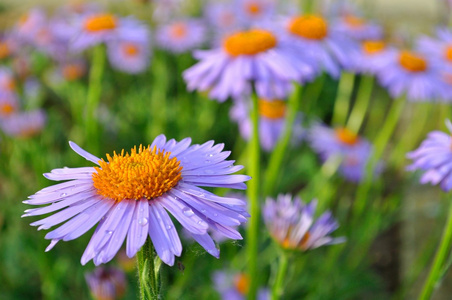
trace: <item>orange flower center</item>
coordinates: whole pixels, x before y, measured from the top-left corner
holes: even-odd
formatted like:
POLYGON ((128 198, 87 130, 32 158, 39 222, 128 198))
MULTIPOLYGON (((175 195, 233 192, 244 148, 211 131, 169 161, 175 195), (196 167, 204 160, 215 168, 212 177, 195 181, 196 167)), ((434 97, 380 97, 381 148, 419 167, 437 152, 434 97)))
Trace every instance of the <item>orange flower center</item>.
POLYGON ((19 19, 19 24, 24 25, 29 19, 29 14, 27 13, 23 14, 19 19))
MULTIPOLYGON (((307 244, 309 240, 310 236, 310 232, 306 232, 300 241, 296 244, 291 243, 288 237, 285 238, 282 242, 281 246, 286 249, 294 249, 299 248, 303 250, 306 250, 307 248, 307 244)), ((289 234, 292 229, 290 226, 287 236, 289 236, 289 234)))
POLYGON ((328 24, 326 20, 322 17, 317 15, 305 15, 303 16, 299 16, 292 19, 289 25, 288 29, 291 33, 307 39, 316 40, 321 40, 325 38, 328 34, 328 24))
POLYGON ((135 56, 139 54, 139 49, 137 45, 132 43, 125 43, 123 46, 122 45, 124 53, 128 56, 135 56))
POLYGON ((7 43, 5 42, 0 42, 0 59, 7 58, 5 57, 9 56, 10 52, 11 52, 9 47, 7 43))
POLYGON ((90 17, 86 20, 84 25, 86 30, 91 32, 95 32, 115 29, 117 26, 117 21, 116 17, 111 14, 106 13, 104 14, 97 14, 90 17))
POLYGON ((234 284, 236 288, 239 292, 240 294, 245 295, 248 293, 249 287, 249 280, 248 276, 242 273, 235 276, 234 280, 234 284))
POLYGON ((177 39, 185 37, 187 34, 187 28, 186 24, 182 23, 176 23, 171 26, 170 33, 172 37, 177 39))
POLYGON ((102 159, 99 162, 100 167, 95 167, 97 172, 92 174, 93 185, 97 189, 97 193, 105 197, 113 199, 119 202, 124 199, 134 199, 138 200, 143 198, 152 199, 160 196, 171 189, 182 179, 180 161, 175 157, 171 159, 169 157, 171 153, 160 150, 155 147, 152 150, 148 147, 139 146, 138 152, 135 146, 130 153, 125 154, 123 149, 119 155, 114 152, 113 158, 107 153, 107 162, 102 159))
POLYGON ((399 62, 401 66, 405 69, 410 72, 422 72, 426 70, 427 68, 427 64, 426 60, 422 56, 410 51, 401 51, 399 55, 399 62))
POLYGON ((385 49, 386 45, 383 41, 377 40, 367 40, 369 41, 364 41, 362 44, 362 48, 365 54, 371 55, 376 54, 381 52, 385 49))
POLYGON ((16 84, 13 78, 9 79, 5 82, 4 88, 8 90, 13 91, 15 89, 16 85, 16 84))
POLYGON ((447 47, 445 52, 445 56, 446 60, 448 60, 451 64, 452 62, 452 45, 451 45, 447 47))
POLYGON ((347 145, 353 146, 354 145, 358 142, 359 139, 357 135, 348 129, 346 128, 339 128, 335 129, 336 138, 341 142, 347 145))
POLYGON ((253 2, 251 2, 246 4, 246 11, 251 15, 255 16, 261 13, 261 5, 260 7, 259 3, 253 2))
POLYGON ((252 30, 238 32, 227 37, 224 41, 224 48, 227 53, 232 56, 249 55, 255 55, 273 48, 277 45, 277 40, 275 36, 268 31, 259 29, 250 29, 252 30))
POLYGON ((8 103, 5 103, 0 106, 0 115, 5 116, 7 116, 11 114, 16 111, 15 106, 14 106, 8 103))
POLYGON ((344 20, 349 26, 354 27, 356 28, 361 27, 366 24, 366 21, 363 19, 353 15, 347 14, 349 15, 344 16, 344 20))
POLYGON ((280 100, 274 100, 272 101, 264 99, 260 99, 258 104, 259 110, 259 114, 263 117, 265 117, 271 119, 279 119, 285 116, 286 108, 286 101, 280 100))
POLYGON ((64 67, 62 72, 65 79, 71 81, 75 80, 83 76, 83 69, 80 65, 76 64, 69 64, 65 66, 64 67))

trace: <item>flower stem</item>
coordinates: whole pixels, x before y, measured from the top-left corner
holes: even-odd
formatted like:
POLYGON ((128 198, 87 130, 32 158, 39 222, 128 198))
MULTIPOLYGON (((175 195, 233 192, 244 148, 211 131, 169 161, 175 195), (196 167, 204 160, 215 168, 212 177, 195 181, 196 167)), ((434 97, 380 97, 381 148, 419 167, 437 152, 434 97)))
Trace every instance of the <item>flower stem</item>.
POLYGON ((356 222, 358 221, 365 208, 366 204, 369 203, 368 197, 373 181, 373 177, 377 163, 381 158, 394 131, 402 113, 405 102, 405 98, 403 96, 394 100, 387 116, 383 124, 374 141, 375 150, 367 165, 363 183, 359 185, 357 192, 355 203, 353 207, 353 216, 356 222))
POLYGON ((274 286, 273 286, 271 298, 272 300, 276 300, 280 299, 283 294, 284 290, 284 282, 286 275, 288 267, 289 260, 288 255, 285 251, 282 251, 280 258, 279 265, 276 277, 274 286))
POLYGON ((350 114, 346 127, 354 133, 358 133, 363 121, 369 105, 373 87, 374 82, 374 78, 368 75, 364 75, 361 79, 359 87, 357 94, 357 99, 350 114))
POLYGON ((440 278, 443 271, 443 266, 446 259, 449 253, 452 240, 452 202, 449 201, 449 206, 448 217, 446 225, 445 225, 441 241, 439 247, 435 256, 433 264, 420 296, 419 299, 422 300, 430 299, 433 291, 437 283, 440 278))
POLYGON ((278 177, 281 165, 292 135, 294 123, 297 115, 299 106, 302 87, 297 84, 294 91, 291 96, 288 100, 288 107, 287 109, 288 113, 285 124, 285 130, 283 136, 281 137, 271 155, 267 169, 265 174, 264 195, 266 196, 271 195, 274 191, 275 185, 278 177))
POLYGON ((152 243, 149 237, 146 242, 137 254, 137 261, 139 284, 140 296, 140 300, 155 300, 160 299, 160 262, 158 256, 154 256, 154 251, 152 243))
POLYGON ((350 105, 354 82, 355 76, 353 73, 346 72, 342 72, 338 87, 334 108, 332 122, 335 125, 341 126, 345 125, 350 105))
POLYGON ((99 104, 102 90, 102 80, 105 61, 105 52, 103 47, 100 45, 93 48, 93 54, 92 63, 89 75, 89 84, 87 94, 86 113, 86 117, 85 121, 86 125, 86 133, 87 141, 96 145, 92 145, 98 148, 99 142, 95 142, 99 140, 97 136, 98 134, 98 125, 96 119, 96 110, 99 104))
POLYGON ((252 99, 251 119, 252 121, 252 133, 249 150, 249 175, 253 178, 248 182, 247 195, 250 206, 250 215, 251 213, 250 224, 247 233, 247 245, 248 267, 248 275, 250 279, 250 284, 248 296, 248 299, 256 299, 257 291, 257 283, 258 279, 257 264, 258 244, 260 213, 259 195, 260 177, 260 152, 259 131, 258 96, 253 92, 252 99))

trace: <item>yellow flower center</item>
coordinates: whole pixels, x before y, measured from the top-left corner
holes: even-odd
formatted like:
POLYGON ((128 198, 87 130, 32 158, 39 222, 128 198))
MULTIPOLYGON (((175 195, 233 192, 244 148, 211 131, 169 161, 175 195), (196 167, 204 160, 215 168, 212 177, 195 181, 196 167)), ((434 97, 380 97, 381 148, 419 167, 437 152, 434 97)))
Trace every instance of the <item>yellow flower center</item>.
POLYGON ((15 107, 12 105, 8 103, 7 103, 0 105, 0 115, 5 116, 12 114, 15 110, 15 107))
POLYGON ((139 53, 139 49, 137 45, 132 43, 126 43, 122 45, 124 53, 128 56, 137 56, 139 53))
POLYGON ((187 28, 186 24, 182 23, 176 23, 171 26, 170 33, 172 37, 177 39, 185 37, 187 34, 187 28))
POLYGON ((62 71, 63 75, 66 80, 71 81, 75 80, 79 78, 83 75, 83 69, 80 65, 76 64, 69 64, 65 66, 64 67, 62 71))
POLYGON ((224 41, 224 48, 227 53, 232 56, 249 55, 255 55, 273 48, 277 45, 277 40, 275 36, 270 32, 265 30, 257 29, 250 29, 252 30, 238 32, 227 37, 224 41))
POLYGON ((249 287, 249 279, 247 275, 242 273, 241 273, 234 277, 234 283, 235 287, 240 294, 245 295, 248 293, 249 287))
POLYGON ((328 24, 326 20, 322 17, 317 15, 304 15, 293 18, 289 24, 288 30, 293 34, 297 35, 304 38, 314 40, 321 40, 325 38, 328 34, 328 24))
POLYGON ((356 144, 358 142, 359 138, 357 135, 348 129, 346 128, 339 128, 335 129, 336 138, 341 142, 343 143, 351 146, 356 144))
POLYGON ((148 147, 139 146, 138 152, 135 146, 130 153, 125 154, 123 149, 119 155, 114 152, 113 158, 107 153, 108 162, 101 160, 99 162, 100 167, 95 167, 97 173, 93 173, 92 178, 94 187, 97 189, 97 193, 105 197, 120 201, 124 199, 134 199, 138 200, 143 198, 152 199, 160 196, 174 187, 182 179, 181 172, 182 168, 179 160, 175 157, 171 159, 169 157, 171 153, 160 150, 155 147, 152 150, 148 147))
POLYGON ((383 41, 377 40, 367 40, 369 41, 364 41, 362 44, 362 48, 363 52, 369 55, 371 55, 376 54, 381 52, 385 49, 386 45, 383 41))
POLYGON ((452 62, 452 45, 448 45, 450 46, 446 47, 445 56, 446 60, 448 60, 451 64, 452 62))
POLYGON ((363 19, 353 15, 347 14, 349 15, 344 16, 344 21, 350 26, 356 28, 361 27, 366 24, 366 21, 363 19))
POLYGON ((0 42, 0 59, 7 58, 5 57, 9 56, 10 52, 11 52, 9 47, 7 43, 5 42, 0 42))
POLYGON ((426 70, 427 68, 427 63, 425 59, 420 55, 417 54, 410 51, 401 51, 399 55, 399 64, 405 69, 410 72, 422 72, 426 70))
POLYGON ((260 14, 261 10, 261 5, 260 7, 259 3, 254 2, 250 2, 246 4, 246 11, 251 15, 255 16, 259 14, 260 14))
POLYGON ((87 18, 84 25, 86 30, 91 32, 95 32, 115 29, 117 26, 117 21, 116 17, 111 14, 106 13, 104 14, 97 14, 87 18))
MULTIPOLYGON (((282 241, 281 246, 286 249, 295 249, 300 248, 298 249, 306 250, 307 248, 307 244, 309 240, 310 236, 310 233, 308 232, 307 231, 297 245, 290 242, 289 238, 287 237, 282 241)), ((290 227, 287 236, 289 236, 290 232, 292 229, 292 227, 290 227)))
POLYGON ((271 119, 279 119, 285 116, 286 108, 286 101, 280 100, 272 100, 272 101, 264 99, 260 99, 259 102, 258 109, 259 107, 259 114, 263 117, 265 117, 271 119))

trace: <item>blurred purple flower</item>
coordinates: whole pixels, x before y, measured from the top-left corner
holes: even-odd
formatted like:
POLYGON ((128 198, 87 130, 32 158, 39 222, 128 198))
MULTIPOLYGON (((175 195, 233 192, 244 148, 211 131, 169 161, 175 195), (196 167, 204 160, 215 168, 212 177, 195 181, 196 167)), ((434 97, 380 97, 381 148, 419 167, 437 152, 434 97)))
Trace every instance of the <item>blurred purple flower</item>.
POLYGON ((354 71, 360 73, 367 73, 373 75, 377 75, 385 70, 389 65, 393 63, 394 58, 397 54, 396 50, 389 46, 382 40, 366 40, 361 42, 361 48, 357 52, 354 58, 354 71))
POLYGON ((19 112, 12 114, 5 118, 0 121, 0 127, 7 135, 17 137, 27 138, 35 135, 41 132, 46 122, 46 113, 42 110, 35 110, 33 111, 19 112))
POLYGON ((338 224, 329 211, 325 212, 314 222, 314 217, 317 201, 313 199, 309 204, 304 204, 299 197, 292 198, 289 194, 285 195, 279 194, 277 199, 267 198, 266 202, 263 209, 263 217, 266 225, 270 232, 270 234, 283 248, 293 250, 300 250, 304 251, 326 245, 341 243, 345 241, 344 237, 334 238, 329 235, 338 228, 338 224))
MULTIPOLYGON (((260 116, 259 121, 259 132, 261 147, 266 151, 270 151, 275 147, 285 130, 286 117, 286 101, 282 100, 271 100, 259 99, 259 112, 260 116)), ((249 140, 252 132, 250 115, 249 102, 242 99, 234 99, 230 112, 230 118, 238 123, 240 134, 245 140, 249 140)), ((299 144, 302 140, 304 136, 304 130, 302 127, 302 116, 301 112, 297 117, 294 125, 292 137, 292 144, 299 144)))
POLYGON ((290 36, 294 45, 299 53, 313 57, 317 63, 322 68, 330 75, 335 78, 339 77, 341 68, 349 69, 353 67, 353 58, 357 50, 357 43, 333 26, 335 25, 330 25, 327 19, 319 15, 308 15, 296 16, 286 20, 284 25, 287 32, 290 36))
POLYGON ((95 266, 110 261, 116 254, 127 236, 127 255, 132 258, 143 245, 149 235, 159 257, 168 265, 174 265, 174 256, 181 256, 182 246, 177 231, 167 211, 171 213, 174 217, 208 253, 218 258, 220 253, 207 231, 209 229, 217 231, 231 239, 242 239, 240 233, 233 228, 244 222, 249 215, 243 207, 245 201, 235 198, 219 197, 197 186, 246 189, 245 181, 251 178, 245 175, 228 175, 241 170, 243 166, 233 166, 233 161, 225 160, 231 152, 222 152, 224 144, 214 145, 213 140, 201 145, 192 145, 189 137, 177 143, 174 139, 167 141, 165 135, 159 135, 149 147, 133 148, 130 154, 123 151, 119 154, 107 155, 107 162, 85 151, 74 143, 70 142, 72 150, 100 167, 69 168, 55 169, 43 175, 48 179, 57 181, 68 180, 70 181, 45 188, 30 197, 24 203, 33 205, 52 204, 47 206, 26 210, 24 216, 33 216, 51 213, 55 214, 30 224, 41 229, 47 229, 63 222, 68 221, 45 236, 52 241, 45 251, 51 250, 60 240, 68 241, 78 238, 99 223, 81 259, 83 265, 93 259, 95 266))
MULTIPOLYGON (((355 182, 360 182, 364 177, 367 164, 373 152, 373 146, 366 140, 358 136, 346 128, 338 128, 334 129, 321 125, 315 125, 310 129, 309 138, 311 146, 320 156, 323 161, 325 161, 333 156, 337 156, 341 161, 339 168, 340 174, 350 181, 355 182)), ((381 172, 381 165, 378 165, 375 171, 377 173, 381 172)))
POLYGON ((420 180, 421 184, 429 183, 433 185, 439 185, 445 191, 450 191, 452 187, 452 124, 448 119, 446 123, 449 133, 438 131, 434 131, 429 133, 427 138, 421 144, 417 150, 407 153, 407 158, 411 159, 413 163, 407 167, 407 171, 413 171, 420 170, 424 172, 420 180))
POLYGON ((383 31, 380 25, 356 15, 348 13, 346 13, 332 22, 332 26, 338 31, 356 40, 371 40, 382 39, 383 31))
POLYGON ((206 39, 206 27, 199 19, 186 19, 184 20, 179 20, 166 24, 160 26, 156 31, 156 43, 160 48, 165 49, 173 53, 180 53, 187 52, 200 47, 206 39))
POLYGON ((85 274, 85 278, 90 290, 91 294, 95 300, 114 300, 122 298, 125 292, 127 283, 126 276, 122 270, 114 267, 97 267, 94 271, 85 274))
MULTIPOLYGON (((249 286, 249 280, 245 273, 234 273, 227 271, 217 271, 213 273, 213 278, 215 289, 221 294, 221 299, 226 300, 245 300, 248 292, 249 286)), ((257 300, 266 300, 270 299, 270 292, 268 288, 260 288, 258 291, 257 300)))

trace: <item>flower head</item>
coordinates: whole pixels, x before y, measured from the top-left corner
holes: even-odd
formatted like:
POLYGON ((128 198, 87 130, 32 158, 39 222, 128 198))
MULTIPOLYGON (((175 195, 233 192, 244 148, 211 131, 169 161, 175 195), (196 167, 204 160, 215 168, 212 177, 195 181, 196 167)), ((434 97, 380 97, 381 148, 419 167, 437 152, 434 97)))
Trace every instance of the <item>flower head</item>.
POLYGON ((220 101, 224 101, 229 97, 237 98, 249 96, 252 90, 252 82, 259 97, 268 99, 285 98, 290 92, 292 88, 292 81, 304 82, 313 79, 317 71, 312 61, 296 53, 290 42, 267 29, 254 28, 249 30, 236 32, 226 37, 223 41, 222 47, 216 49, 204 51, 198 51, 194 54, 200 61, 195 65, 187 70, 183 74, 189 90, 210 91, 209 96, 220 101))
POLYGON ((382 30, 381 26, 373 22, 367 20, 357 15, 349 13, 346 13, 336 20, 335 19, 334 25, 338 31, 342 32, 352 38, 358 40, 363 40, 380 39, 382 36, 382 30))
POLYGON ((284 249, 304 251, 326 245, 341 243, 346 240, 341 237, 336 239, 329 235, 338 228, 338 224, 330 212, 324 212, 314 223, 314 215, 317 202, 315 199, 306 205, 297 196, 293 200, 291 195, 285 195, 279 194, 277 199, 267 198, 263 211, 263 215, 265 223, 273 239, 277 241, 284 249))
POLYGON ((0 120, 8 117, 17 112, 18 112, 19 108, 19 101, 16 95, 15 94, 1 93, 0 94, 0 120))
POLYGON ((163 25, 156 30, 156 42, 158 46, 174 53, 180 53, 187 52, 200 47, 206 38, 206 28, 199 20, 193 19, 189 19, 185 20, 181 20, 163 25))
MULTIPOLYGON (((262 148, 266 151, 271 151, 276 145, 279 140, 282 136, 285 130, 286 120, 286 108, 287 104, 285 100, 273 99, 274 100, 260 99, 259 102, 259 138, 262 148)), ((245 101, 242 99, 236 99, 230 111, 230 115, 231 119, 237 122, 239 127, 240 133, 244 139, 249 140, 252 132, 249 110, 249 101, 245 101)), ((301 142, 305 134, 305 131, 302 127, 302 116, 301 113, 297 116, 294 126, 292 140, 293 144, 297 144, 301 142)))
POLYGON ((127 282, 126 277, 123 271, 117 268, 113 267, 97 267, 94 271, 85 274, 85 278, 89 287, 90 291, 92 295, 95 300, 111 300, 120 299, 124 295, 126 287, 127 282))
MULTIPOLYGON (((246 299, 249 287, 250 281, 247 275, 243 273, 238 272, 222 271, 217 271, 213 273, 213 278, 215 289, 221 294, 221 299, 226 300, 242 300, 246 299)), ((257 300, 266 300, 270 299, 270 292, 268 288, 260 288, 258 291, 257 300)))
POLYGON ((26 138, 36 135, 41 132, 46 122, 46 113, 42 110, 33 110, 35 111, 18 112, 11 114, 6 118, 2 119, 0 122, 0 127, 7 135, 12 136, 26 138))
POLYGON ((234 6, 236 11, 237 16, 241 24, 246 27, 254 26, 263 21, 267 21, 273 17, 275 13, 275 1, 269 0, 235 0, 234 6))
POLYGON ((394 60, 394 56, 397 55, 395 50, 389 46, 382 40, 365 40, 361 42, 361 47, 357 52, 354 60, 354 69, 358 72, 369 73, 373 75, 376 75, 385 70, 394 60))
POLYGON ((440 67, 434 61, 430 60, 424 55, 417 52, 405 50, 400 50, 393 58, 392 62, 379 72, 378 79, 382 86, 386 87, 392 97, 397 98, 406 95, 408 101, 433 101, 446 98, 447 96, 448 87, 441 76, 440 67))
POLYGON ((330 25, 328 20, 324 17, 320 15, 315 15, 307 14, 293 17, 285 21, 285 28, 296 48, 299 53, 305 53, 310 56, 329 74, 334 77, 339 77, 341 68, 348 69, 352 67, 352 58, 356 49, 355 42, 343 33, 337 30, 334 25, 330 25))
POLYGON ((233 227, 245 222, 248 215, 244 200, 217 196, 199 187, 218 187, 242 189, 246 188, 244 181, 249 180, 250 176, 240 175, 229 175, 243 168, 241 166, 234 166, 232 161, 225 160, 231 152, 222 152, 223 144, 214 145, 213 140, 201 145, 190 145, 191 139, 187 138, 179 142, 172 140, 166 141, 165 135, 159 135, 149 147, 135 147, 128 154, 124 151, 107 156, 106 160, 100 159, 82 149, 74 143, 70 142, 72 149, 81 156, 99 166, 91 167, 54 169, 49 173, 44 174, 46 178, 57 181, 68 180, 67 182, 48 187, 29 197, 24 203, 37 205, 53 203, 48 206, 27 210, 25 216, 34 216, 53 212, 54 214, 30 225, 45 229, 66 222, 45 236, 52 241, 46 251, 50 250, 61 240, 67 241, 77 238, 99 223, 81 259, 81 263, 85 264, 93 258, 95 266, 110 261, 116 254, 127 236, 127 255, 132 258, 142 246, 149 235, 158 255, 168 265, 174 265, 174 256, 181 256, 182 246, 178 234, 168 212, 186 229, 190 232, 191 236, 213 256, 218 257, 220 252, 206 230, 214 230, 232 239, 241 239, 241 236, 233 227))
POLYGON ((407 158, 411 159, 414 162, 406 168, 410 171, 422 170, 423 174, 420 180, 421 184, 431 183, 433 185, 439 185, 445 191, 450 191, 452 188, 452 123, 448 119, 446 123, 449 133, 438 131, 429 132, 427 139, 422 142, 418 149, 411 152, 407 153, 407 158))
MULTIPOLYGON (((334 129, 321 125, 315 125, 311 130, 309 136, 311 146, 320 156, 322 160, 326 160, 333 156, 335 156, 342 160, 339 169, 340 174, 350 181, 354 182, 358 182, 362 180, 364 176, 367 164, 373 152, 373 147, 368 141, 347 129, 348 128, 338 128, 334 129)), ((374 171, 379 172, 380 170, 380 166, 374 171)))
POLYGON ((124 72, 133 74, 143 72, 149 64, 150 60, 150 34, 148 29, 145 25, 138 22, 129 22, 128 25, 123 27, 118 30, 117 38, 108 42, 107 45, 108 58, 112 66, 117 69, 124 72))

